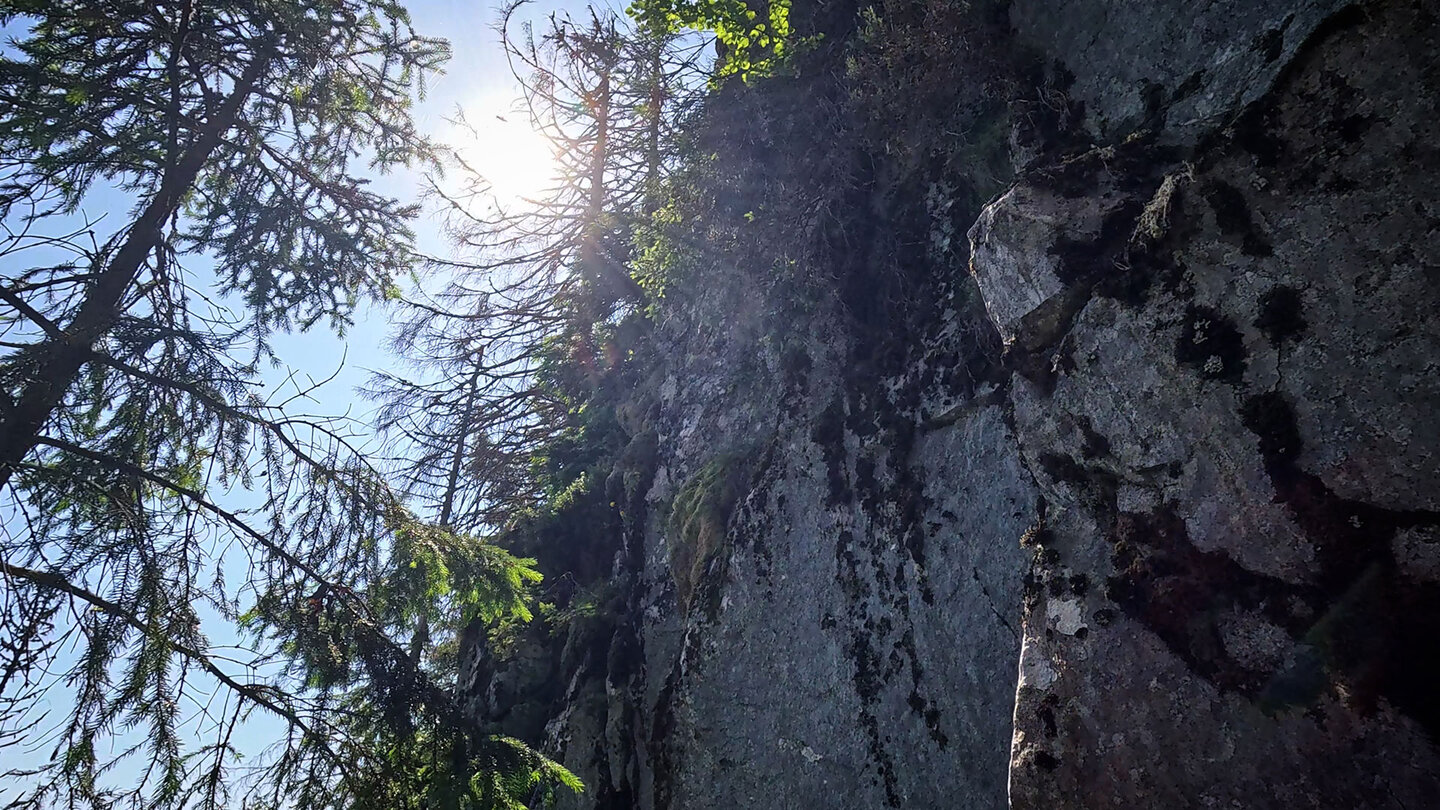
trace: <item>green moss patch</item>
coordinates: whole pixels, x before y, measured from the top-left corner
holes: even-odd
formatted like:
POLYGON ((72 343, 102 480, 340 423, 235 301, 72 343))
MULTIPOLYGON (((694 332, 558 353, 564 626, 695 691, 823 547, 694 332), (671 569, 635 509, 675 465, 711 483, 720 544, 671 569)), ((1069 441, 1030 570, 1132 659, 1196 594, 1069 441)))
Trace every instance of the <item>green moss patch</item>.
POLYGON ((707 463, 684 483, 672 501, 666 527, 666 537, 672 575, 676 588, 677 601, 682 611, 687 611, 700 586, 710 562, 724 547, 729 516, 744 491, 751 465, 749 454, 725 454, 707 463))

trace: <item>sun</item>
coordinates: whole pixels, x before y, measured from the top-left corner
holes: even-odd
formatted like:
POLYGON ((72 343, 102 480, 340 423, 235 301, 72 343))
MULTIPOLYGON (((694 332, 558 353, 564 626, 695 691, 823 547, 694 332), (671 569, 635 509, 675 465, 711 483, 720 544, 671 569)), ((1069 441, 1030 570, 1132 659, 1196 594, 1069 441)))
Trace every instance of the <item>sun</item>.
POLYGON ((465 162, 487 182, 495 203, 508 208, 526 201, 540 199, 556 182, 558 167, 554 143, 523 121, 523 114, 496 115, 492 110, 505 108, 494 105, 476 105, 465 121, 453 123, 447 140, 465 162))

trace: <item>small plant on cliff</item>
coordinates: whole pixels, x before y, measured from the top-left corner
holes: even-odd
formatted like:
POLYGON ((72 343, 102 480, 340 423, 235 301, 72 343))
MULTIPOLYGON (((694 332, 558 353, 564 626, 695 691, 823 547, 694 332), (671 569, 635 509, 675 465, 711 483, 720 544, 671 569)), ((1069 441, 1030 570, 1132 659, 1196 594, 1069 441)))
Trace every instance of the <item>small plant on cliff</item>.
POLYGON ((613 633, 613 625, 622 618, 624 607, 624 593, 612 580, 601 580, 583 587, 576 591, 564 607, 546 604, 542 607, 549 630, 553 636, 562 637, 573 632, 582 633, 598 633, 602 630, 613 633))
POLYGON ((745 454, 727 454, 711 460, 683 484, 671 504, 666 535, 672 577, 676 586, 677 600, 683 612, 687 610, 698 590, 709 563, 723 549, 730 513, 743 492, 743 487, 750 468, 749 456, 745 454))
POLYGON ((978 185, 990 187, 1008 182, 1008 120, 1004 111, 1009 94, 1004 4, 991 0, 948 2, 944 0, 881 0, 861 12, 858 36, 850 42, 846 61, 849 90, 871 141, 885 152, 920 162, 937 155, 955 164, 960 173, 974 177, 978 185))

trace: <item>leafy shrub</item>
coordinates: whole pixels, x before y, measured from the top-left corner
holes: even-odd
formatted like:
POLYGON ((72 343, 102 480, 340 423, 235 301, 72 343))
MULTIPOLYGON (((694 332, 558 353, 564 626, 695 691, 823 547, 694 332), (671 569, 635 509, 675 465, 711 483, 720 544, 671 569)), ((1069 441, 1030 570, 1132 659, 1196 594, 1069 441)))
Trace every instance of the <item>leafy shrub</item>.
POLYGON ((655 30, 674 32, 684 28, 715 32, 718 61, 716 79, 737 75, 747 81, 753 76, 771 75, 786 60, 795 45, 790 24, 791 0, 771 0, 763 5, 763 14, 744 0, 636 0, 627 11, 643 26, 655 30))
POLYGON ((885 153, 922 161, 938 154, 955 163, 958 171, 984 183, 986 174, 1001 183, 1009 178, 1006 105, 1013 92, 1007 44, 1006 5, 995 0, 882 0, 862 10, 859 29, 846 60, 850 91, 860 117, 867 123, 867 135, 885 153))

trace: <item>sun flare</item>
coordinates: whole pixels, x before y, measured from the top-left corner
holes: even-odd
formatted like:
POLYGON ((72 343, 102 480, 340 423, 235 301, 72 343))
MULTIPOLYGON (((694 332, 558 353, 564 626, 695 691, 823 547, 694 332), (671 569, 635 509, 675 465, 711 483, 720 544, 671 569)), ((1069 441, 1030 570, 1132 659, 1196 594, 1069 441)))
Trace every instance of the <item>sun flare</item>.
POLYGON ((450 142, 462 159, 486 181, 495 202, 506 207, 523 201, 537 199, 556 182, 557 168, 554 143, 522 121, 522 115, 496 115, 487 111, 472 117, 467 124, 456 124, 450 134, 450 142))

